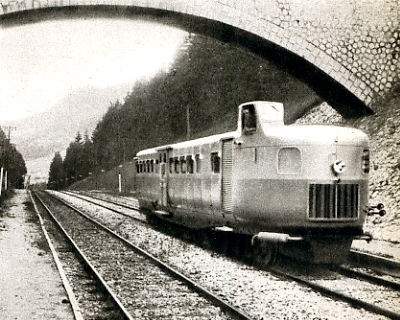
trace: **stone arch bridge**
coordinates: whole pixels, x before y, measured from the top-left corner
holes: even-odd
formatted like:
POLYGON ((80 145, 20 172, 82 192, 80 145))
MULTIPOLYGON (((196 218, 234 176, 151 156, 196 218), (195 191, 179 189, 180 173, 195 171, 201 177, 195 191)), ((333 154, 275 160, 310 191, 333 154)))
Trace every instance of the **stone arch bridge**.
POLYGON ((166 18, 191 30, 203 32, 226 41, 231 41, 247 47, 254 52, 271 57, 304 78, 313 85, 319 84, 323 92, 339 109, 344 105, 343 113, 351 116, 373 110, 374 104, 399 85, 400 53, 400 6, 398 0, 208 0, 0 0, 0 24, 23 23, 44 12, 53 13, 62 10, 75 13, 79 10, 115 10, 120 14, 145 14, 166 18))

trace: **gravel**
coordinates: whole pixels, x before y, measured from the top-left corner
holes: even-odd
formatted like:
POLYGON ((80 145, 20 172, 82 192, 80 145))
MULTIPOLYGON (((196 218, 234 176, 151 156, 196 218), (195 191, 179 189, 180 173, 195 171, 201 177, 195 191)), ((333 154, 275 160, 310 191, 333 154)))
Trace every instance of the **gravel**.
POLYGON ((118 315, 113 310, 114 305, 108 300, 108 296, 99 288, 97 283, 87 271, 83 263, 77 257, 70 246, 70 245, 60 232, 53 221, 49 217, 47 212, 40 208, 42 214, 47 232, 57 252, 58 257, 63 267, 66 276, 70 284, 75 296, 81 313, 84 319, 98 319, 100 314, 110 319, 115 319, 118 315))
POLYGON ((166 274, 146 259, 103 230, 98 228, 84 218, 61 206, 56 201, 57 206, 52 205, 53 211, 61 223, 91 262, 114 291, 122 303, 133 316, 142 319, 227 319, 220 309, 214 306, 177 280, 166 274))
POLYGON ((278 278, 266 271, 260 270, 211 251, 199 247, 184 241, 162 233, 130 219, 70 196, 61 194, 61 197, 71 202, 76 206, 110 226, 139 246, 149 251, 164 261, 171 264, 191 278, 199 282, 207 288, 218 294, 257 319, 386 319, 363 310, 356 309, 344 303, 332 300, 296 283, 278 278))

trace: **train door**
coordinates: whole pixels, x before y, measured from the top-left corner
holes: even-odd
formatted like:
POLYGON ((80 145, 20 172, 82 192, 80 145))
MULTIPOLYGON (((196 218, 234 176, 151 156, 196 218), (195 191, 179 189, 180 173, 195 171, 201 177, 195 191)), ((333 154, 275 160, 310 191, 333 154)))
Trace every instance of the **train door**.
POLYGON ((221 190, 222 196, 222 209, 225 213, 229 213, 229 214, 233 213, 233 197, 232 178, 233 156, 233 139, 222 140, 222 186, 221 190))
POLYGON ((168 150, 160 150, 159 153, 159 161, 160 169, 159 171, 160 183, 159 202, 158 200, 159 205, 164 207, 168 206, 168 174, 169 176, 168 163, 169 159, 168 150))

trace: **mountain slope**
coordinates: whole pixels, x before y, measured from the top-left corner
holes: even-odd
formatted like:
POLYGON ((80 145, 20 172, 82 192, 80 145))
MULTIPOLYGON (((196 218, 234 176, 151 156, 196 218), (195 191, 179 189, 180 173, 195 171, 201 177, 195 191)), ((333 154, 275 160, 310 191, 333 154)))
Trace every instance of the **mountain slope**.
POLYGON ((123 84, 123 85, 104 88, 82 88, 78 91, 72 92, 49 110, 31 117, 11 122, 4 124, 15 126, 18 130, 12 131, 11 140, 18 148, 26 161, 28 171, 34 181, 45 181, 47 178, 49 163, 55 152, 65 150, 78 131, 82 133, 86 131, 90 134, 94 129, 96 124, 107 110, 110 104, 125 95, 133 84, 123 84))

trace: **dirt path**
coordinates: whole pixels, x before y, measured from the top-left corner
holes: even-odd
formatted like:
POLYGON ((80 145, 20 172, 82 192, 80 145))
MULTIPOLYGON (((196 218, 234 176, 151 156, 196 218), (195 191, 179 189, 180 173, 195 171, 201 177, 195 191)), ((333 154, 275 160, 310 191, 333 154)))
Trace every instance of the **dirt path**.
POLYGON ((16 319, 73 319, 73 315, 59 275, 40 228, 37 222, 37 216, 32 210, 27 193, 22 190, 16 190, 14 196, 3 204, 0 213, 0 316, 1 320, 16 319))

